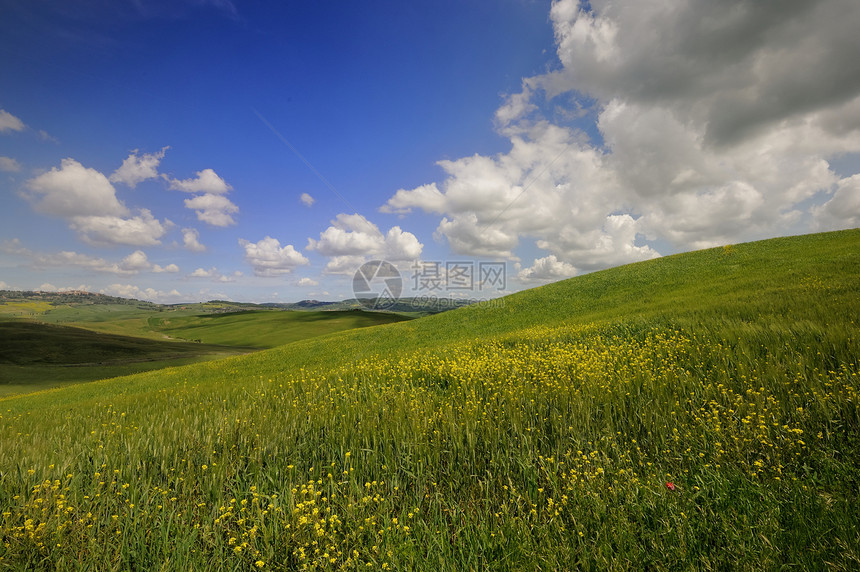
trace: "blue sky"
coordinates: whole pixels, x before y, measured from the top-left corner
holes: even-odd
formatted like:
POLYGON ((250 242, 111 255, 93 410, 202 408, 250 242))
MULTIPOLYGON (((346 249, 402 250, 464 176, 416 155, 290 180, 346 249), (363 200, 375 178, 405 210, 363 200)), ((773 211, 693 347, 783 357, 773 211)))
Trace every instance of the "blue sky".
MULTIPOLYGON (((799 3, 774 12, 757 2, 548 2, 523 0, 428 2, 243 2, 190 0, 142 2, 0 2, 0 287, 19 289, 82 289, 165 302, 224 298, 256 302, 352 298, 352 276, 364 261, 385 258, 399 267, 408 285, 416 268, 444 270, 451 262, 506 264, 505 293, 615 265, 698 248, 767 237, 860 226, 860 76, 853 71, 860 46, 854 32, 860 19, 857 2, 834 0, 799 3)), ((473 290, 433 293, 485 298, 502 292, 475 282, 473 290)))

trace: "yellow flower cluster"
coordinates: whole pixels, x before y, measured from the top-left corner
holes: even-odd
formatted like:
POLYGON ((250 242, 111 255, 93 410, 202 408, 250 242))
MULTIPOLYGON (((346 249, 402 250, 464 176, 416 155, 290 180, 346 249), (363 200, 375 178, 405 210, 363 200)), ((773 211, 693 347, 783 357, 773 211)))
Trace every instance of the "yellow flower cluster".
POLYGON ((616 518, 633 524, 680 531, 702 506, 692 499, 720 493, 714 483, 739 482, 760 497, 802 478, 805 459, 841 435, 838 428, 856 421, 859 382, 856 362, 831 363, 815 350, 752 343, 768 332, 721 337, 678 327, 626 322, 601 325, 537 327, 494 338, 426 346, 416 351, 361 356, 352 363, 330 368, 290 368, 266 354, 259 357, 262 372, 244 376, 228 362, 218 382, 186 377, 183 369, 162 373, 176 384, 135 402, 93 403, 88 416, 58 412, 53 425, 9 408, 0 418, 1 507, 0 566, 42 557, 51 562, 67 562, 78 554, 99 552, 105 562, 126 563, 131 544, 137 552, 170 541, 185 550, 175 561, 267 570, 407 569, 435 550, 454 558, 468 541, 475 551, 503 551, 527 538, 536 545, 562 546, 572 554, 588 546, 590 533, 616 518))

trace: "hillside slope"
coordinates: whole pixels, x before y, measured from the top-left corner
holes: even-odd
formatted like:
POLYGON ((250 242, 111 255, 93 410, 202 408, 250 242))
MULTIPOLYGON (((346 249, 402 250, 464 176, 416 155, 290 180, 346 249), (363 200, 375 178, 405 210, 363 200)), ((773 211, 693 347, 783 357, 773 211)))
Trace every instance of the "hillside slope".
MULTIPOLYGON (((44 312, 32 317, 7 319, 0 315, 0 396, 31 392, 46 388, 104 379, 247 353, 339 331, 404 321, 407 317, 391 313, 355 311, 223 311, 201 314, 199 305, 192 310, 163 312, 137 309, 127 310, 128 305, 102 303, 57 309, 46 302, 41 308, 44 312), (74 327, 43 322, 52 320, 75 323, 74 327), (145 336, 123 335, 108 332, 134 332, 145 336)), ((12 310, 27 306, 20 304, 12 310)))
POLYGON ((344 311, 250 311, 180 316, 166 319, 155 317, 149 319, 151 329, 179 339, 198 339, 206 343, 262 348, 270 348, 305 339, 344 330, 401 322, 411 319, 397 314, 356 310, 344 311))
POLYGON ((135 337, 100 333, 80 328, 48 324, 27 320, 0 320, 0 396, 37 391, 43 389, 165 368, 246 353, 251 350, 244 348, 234 348, 194 343, 159 341, 135 337))
POLYGON ((332 334, 249 355, 9 399, 0 403, 0 569, 421 569, 425 570, 690 569, 856 569, 860 561, 860 350, 856 324, 860 311, 860 230, 749 243, 674 256, 599 272, 512 295, 484 307, 469 307, 408 322, 332 334))

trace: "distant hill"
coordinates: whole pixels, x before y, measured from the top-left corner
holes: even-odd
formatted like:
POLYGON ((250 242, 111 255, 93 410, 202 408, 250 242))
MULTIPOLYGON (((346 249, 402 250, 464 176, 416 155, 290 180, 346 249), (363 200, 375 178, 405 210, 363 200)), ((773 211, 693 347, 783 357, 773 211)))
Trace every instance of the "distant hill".
POLYGON ((446 298, 431 299, 425 298, 402 298, 392 305, 377 310, 354 298, 338 301, 303 300, 291 303, 255 303, 224 300, 215 300, 199 303, 191 303, 161 304, 129 298, 117 297, 83 291, 49 292, 0 290, 0 305, 27 302, 41 302, 56 306, 116 305, 133 306, 147 310, 186 309, 195 308, 203 312, 223 312, 264 309, 330 311, 337 311, 357 309, 398 313, 429 314, 438 313, 472 304, 470 300, 446 298))
POLYGON ((18 302, 31 301, 44 302, 54 305, 74 304, 79 305, 102 305, 113 304, 135 306, 150 309, 160 306, 151 302, 128 298, 117 297, 84 291, 65 291, 61 292, 31 291, 0 290, 0 304, 18 302))
POLYGON ((404 321, 415 316, 386 312, 371 312, 358 308, 337 310, 334 303, 324 311, 317 310, 318 304, 308 304, 299 311, 253 304, 218 301, 191 304, 165 305, 86 292, 29 292, 1 291, 0 296, 0 396, 37 390, 42 388, 102 379, 256 351, 339 331, 404 321))
POLYGON ((434 314, 470 305, 473 301, 464 299, 442 298, 409 297, 398 299, 395 303, 376 309, 366 300, 361 300, 353 298, 335 302, 311 300, 304 300, 294 303, 266 303, 260 305, 266 307, 273 307, 291 310, 324 310, 333 311, 359 309, 370 311, 377 311, 401 313, 434 314))

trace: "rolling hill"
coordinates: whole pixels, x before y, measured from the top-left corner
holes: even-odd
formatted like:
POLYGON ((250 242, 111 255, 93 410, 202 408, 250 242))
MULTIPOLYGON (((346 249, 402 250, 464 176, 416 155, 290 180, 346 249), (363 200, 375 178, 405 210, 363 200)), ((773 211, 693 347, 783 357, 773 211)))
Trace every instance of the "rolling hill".
POLYGON ((30 392, 64 385, 114 377, 246 353, 248 349, 192 343, 179 343, 100 333, 80 328, 48 324, 27 320, 0 320, 0 396, 30 392))
POLYGON ((856 569, 860 560, 860 350, 856 323, 860 314, 860 231, 854 230, 719 247, 610 269, 515 294, 486 306, 472 306, 407 322, 329 334, 252 354, 8 399, 0 403, 0 569, 281 569, 538 570, 579 569, 856 569))
POLYGON ((99 303, 91 303, 91 294, 71 296, 62 294, 63 300, 16 301, 3 308, 6 319, 0 319, 0 396, 24 393, 76 383, 105 379, 241 354, 343 330, 404 321, 410 318, 396 314, 364 311, 284 311, 256 309, 236 311, 237 306, 224 304, 194 305, 178 310, 167 310, 155 305, 96 296, 99 303))
POLYGON ((207 343, 258 348, 271 348, 299 340, 344 330, 405 321, 411 318, 395 314, 357 310, 341 311, 252 311, 189 315, 168 318, 154 317, 149 318, 150 328, 172 338, 201 341, 207 343))

